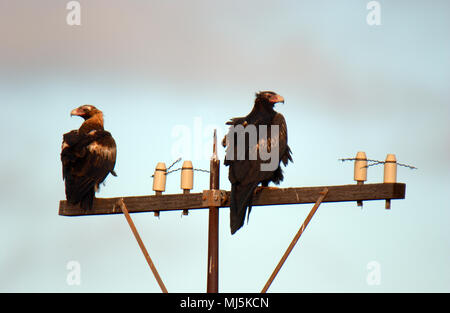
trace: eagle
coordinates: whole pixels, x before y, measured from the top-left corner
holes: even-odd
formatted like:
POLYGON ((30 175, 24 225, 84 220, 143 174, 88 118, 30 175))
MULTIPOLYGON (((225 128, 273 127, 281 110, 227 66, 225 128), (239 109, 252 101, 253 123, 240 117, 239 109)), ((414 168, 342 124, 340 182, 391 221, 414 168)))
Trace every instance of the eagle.
POLYGON ((116 144, 112 136, 109 132, 104 130, 103 113, 93 105, 83 105, 71 111, 70 115, 83 117, 84 121, 78 130, 73 130, 63 135, 61 154, 63 181, 65 181, 65 192, 67 201, 74 205, 78 204, 83 209, 88 210, 92 209, 95 194, 99 189, 99 185, 105 180, 109 173, 116 177, 114 170, 116 159, 116 144))
POLYGON ((232 118, 226 125, 231 125, 227 135, 223 138, 222 145, 227 149, 224 164, 229 167, 229 180, 231 184, 230 209, 230 226, 232 235, 243 226, 247 210, 247 221, 251 210, 253 194, 258 189, 268 187, 270 181, 277 185, 284 179, 281 162, 286 166, 289 161, 293 162, 290 149, 287 143, 287 126, 284 116, 274 110, 274 105, 279 102, 284 103, 284 98, 272 91, 262 91, 257 93, 252 111, 245 117, 232 118), (258 187, 259 183, 263 187, 258 187))

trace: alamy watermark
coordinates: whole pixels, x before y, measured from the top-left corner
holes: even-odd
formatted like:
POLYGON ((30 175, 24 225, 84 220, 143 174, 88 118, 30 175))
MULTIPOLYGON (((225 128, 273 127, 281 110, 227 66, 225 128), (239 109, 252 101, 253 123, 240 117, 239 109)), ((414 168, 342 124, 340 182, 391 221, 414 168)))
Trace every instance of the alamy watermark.
MULTIPOLYGON (((70 11, 66 14, 66 21, 67 25, 72 26, 77 26, 81 25, 81 5, 79 1, 69 1, 66 5, 66 9, 70 11)), ((369 1, 366 6, 366 9, 370 12, 368 12, 366 17, 366 21, 369 26, 377 26, 381 25, 381 5, 379 1, 369 1)))
POLYGON ((77 26, 81 25, 81 6, 79 2, 77 1, 69 1, 66 5, 66 9, 70 11, 66 14, 66 21, 67 25, 72 26, 77 26))
POLYGON ((222 154, 223 149, 219 149, 219 158, 231 161, 236 160, 261 160, 261 171, 275 171, 279 165, 279 125, 260 125, 256 126, 252 124, 225 126, 226 127, 209 124, 204 125, 202 117, 195 117, 191 126, 187 125, 175 125, 172 129, 171 135, 174 140, 171 146, 171 150, 172 158, 175 159, 181 156, 185 159, 194 160, 209 160, 212 154, 212 136, 214 129, 217 129, 218 143, 220 147, 221 138, 225 138, 226 148, 225 155, 222 154), (249 149, 246 149, 246 142, 249 149))
POLYGON ((377 26, 381 25, 381 6, 379 2, 380 1, 371 1, 367 3, 366 9, 369 11, 366 17, 366 21, 369 26, 377 26))
POLYGON ((210 160, 212 152, 212 135, 215 129, 217 129, 218 140, 220 145, 221 138, 225 138, 226 147, 225 156, 222 153, 222 149, 219 149, 219 157, 229 161, 238 160, 261 160, 261 171, 272 171, 276 170, 279 164, 280 157, 279 150, 279 125, 260 125, 256 126, 252 124, 225 126, 227 127, 220 127, 210 124, 204 125, 202 117, 195 117, 192 126, 184 125, 175 125, 172 129, 172 137, 174 140, 171 146, 171 151, 173 159, 183 156, 184 159, 195 160, 210 160))
POLYGON ((72 286, 77 286, 81 285, 81 266, 79 262, 77 261, 72 261, 74 260, 67 262, 66 267, 68 271, 68 272, 66 276, 66 281, 67 285, 72 286))
POLYGON ((275 171, 279 165, 279 125, 258 125, 258 127, 252 124, 244 126, 240 125, 231 126, 227 135, 226 138, 227 149, 225 159, 230 161, 239 160, 262 160, 260 171, 275 171))
POLYGON ((366 281, 369 286, 376 286, 381 284, 381 266, 379 262, 375 261, 369 261, 371 262, 367 263, 366 268, 368 271, 366 278, 366 281))

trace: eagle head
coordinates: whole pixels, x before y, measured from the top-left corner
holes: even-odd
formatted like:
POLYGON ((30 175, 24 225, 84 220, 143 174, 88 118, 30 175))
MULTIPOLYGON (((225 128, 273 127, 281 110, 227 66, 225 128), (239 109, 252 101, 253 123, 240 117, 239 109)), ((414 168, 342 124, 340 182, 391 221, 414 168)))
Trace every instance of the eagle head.
POLYGON ((79 116, 83 118, 85 120, 89 119, 94 116, 99 114, 103 114, 102 113, 99 109, 98 110, 95 106, 86 104, 87 105, 83 105, 71 111, 70 115, 73 116, 79 116))
POLYGON ((284 103, 284 98, 276 93, 272 91, 260 91, 260 92, 256 94, 255 104, 259 104, 265 107, 272 108, 273 108, 276 103, 284 103))

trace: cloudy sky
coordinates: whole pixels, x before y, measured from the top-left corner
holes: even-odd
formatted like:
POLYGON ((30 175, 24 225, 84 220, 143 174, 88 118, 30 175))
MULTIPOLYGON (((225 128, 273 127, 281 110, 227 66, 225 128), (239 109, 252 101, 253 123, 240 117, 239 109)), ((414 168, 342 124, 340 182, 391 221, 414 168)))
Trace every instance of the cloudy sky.
MULTIPOLYGON (((446 1, 379 1, 381 25, 367 25, 368 1, 279 1, 146 1, 80 0, 81 25, 67 25, 67 1, 0 1, 0 135, 3 149, 0 155, 1 208, 0 229, 0 291, 45 291, 68 292, 117 291, 160 292, 123 215, 70 218, 58 216, 58 201, 65 198, 59 156, 63 132, 78 128, 82 120, 68 117, 71 110, 81 104, 90 103, 104 111, 106 129, 112 133, 118 145, 117 178, 108 177, 98 196, 109 197, 153 194, 151 176, 158 161, 169 164, 179 156, 193 161, 195 167, 208 169, 213 127, 223 136, 225 122, 231 117, 245 115, 251 110, 255 91, 274 90, 287 100, 275 108, 286 117, 294 163, 288 165, 282 187, 353 184, 353 164, 338 162, 339 157, 352 157, 364 150, 369 158, 383 160, 387 153, 395 153, 399 162, 414 165, 418 170, 398 169, 398 180, 407 184, 406 199, 393 201, 391 211, 385 210, 383 201, 365 203, 362 210, 353 203, 325 204, 321 206, 269 290, 275 292, 371 292, 450 291, 450 208, 446 198, 450 185, 450 41, 450 4, 446 1), (75 260, 80 266, 80 285, 68 285, 68 263, 75 260), (371 284, 372 264, 379 266, 379 282, 371 284)), ((229 209, 220 210, 220 292, 259 292, 311 208, 310 205, 255 207, 248 223, 234 237, 229 234, 229 209)), ((207 210, 197 210, 182 218, 178 212, 161 214, 159 219, 150 214, 137 214, 132 216, 169 292, 204 292, 206 287, 207 210)), ((196 173, 194 193, 209 188, 209 174, 196 173)), ((180 193, 178 172, 168 176, 166 193, 180 193)), ((367 183, 383 182, 383 167, 370 167, 367 183)), ((221 189, 230 189, 226 167, 221 167, 221 189)))

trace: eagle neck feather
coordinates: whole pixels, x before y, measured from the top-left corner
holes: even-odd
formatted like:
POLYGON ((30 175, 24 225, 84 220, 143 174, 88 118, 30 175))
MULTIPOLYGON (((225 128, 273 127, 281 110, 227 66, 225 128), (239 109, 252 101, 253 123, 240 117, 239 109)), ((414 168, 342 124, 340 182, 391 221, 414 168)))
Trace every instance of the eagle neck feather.
POLYGON ((85 121, 81 126, 79 130, 80 135, 81 134, 86 134, 90 132, 92 130, 104 129, 103 119, 103 115, 102 113, 98 113, 93 116, 85 121))
POLYGON ((252 110, 248 116, 248 120, 249 119, 255 118, 258 122, 266 121, 267 122, 272 121, 275 116, 278 113, 272 108, 274 107, 270 108, 258 102, 256 102, 252 110))

